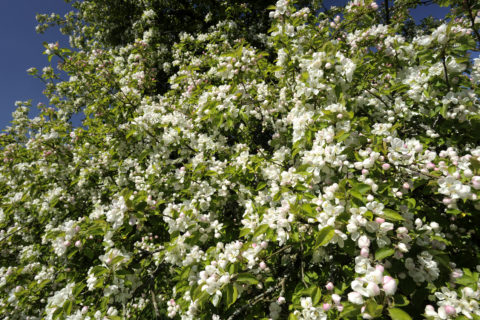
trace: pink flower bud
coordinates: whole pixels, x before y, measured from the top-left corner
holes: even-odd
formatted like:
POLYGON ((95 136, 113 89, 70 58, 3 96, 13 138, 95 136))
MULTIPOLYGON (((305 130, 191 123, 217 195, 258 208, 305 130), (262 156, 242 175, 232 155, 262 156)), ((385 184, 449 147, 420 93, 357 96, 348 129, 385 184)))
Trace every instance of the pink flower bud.
POLYGON ((334 284, 332 282, 328 282, 325 287, 326 287, 326 289, 330 291, 334 289, 334 284))
POLYGON ((68 241, 64 241, 64 243, 63 243, 65 247, 71 246, 69 245, 71 244, 70 241, 66 240, 68 241))
POLYGON ((384 276, 383 281, 383 289, 386 295, 392 295, 396 292, 397 286, 396 280, 389 276, 384 276))
POLYGON ((75 242, 75 246, 78 248, 82 246, 82 244, 80 240, 78 240, 75 242))
POLYGON ((375 220, 376 223, 381 224, 386 221, 385 220, 385 219, 379 217, 378 216, 375 220))
POLYGON ((337 294, 332 294, 332 300, 337 306, 340 303, 341 299, 341 297, 337 294))
POLYGON ((404 190, 405 189, 409 189, 410 187, 410 186, 406 181, 403 185, 404 190))
POLYGON ((81 308, 81 313, 84 314, 86 314, 88 311, 88 306, 83 306, 82 310, 81 308))
POLYGON ((370 172, 366 169, 362 169, 361 173, 363 174, 361 175, 366 175, 370 172))
POLYGON ((370 297, 376 296, 380 293, 380 289, 376 283, 372 282, 371 282, 367 285, 366 290, 370 297))
POLYGON ((367 258, 369 254, 369 249, 367 248, 362 248, 360 252, 360 255, 363 257, 367 258))
POLYGON ((401 227, 397 228, 397 233, 400 234, 406 234, 408 233, 408 229, 405 227, 401 227))
POLYGON ((330 310, 331 308, 331 304, 328 303, 324 303, 322 306, 323 310, 326 311, 330 310))
POLYGON ((391 164, 385 163, 383 164, 382 165, 382 169, 385 170, 389 170, 391 166, 389 165, 391 164))
POLYGON ((381 265, 377 265, 376 264, 375 269, 382 272, 383 274, 384 270, 384 267, 381 265))
POLYGON ((263 261, 259 264, 260 269, 265 270, 267 267, 266 263, 263 261))
POLYGON ((281 305, 285 303, 286 301, 285 297, 281 296, 279 298, 278 296, 277 302, 280 306, 281 305))
POLYGON ((359 248, 368 248, 370 244, 370 241, 367 236, 364 235, 362 236, 358 239, 358 244, 359 248))
POLYGON ((454 315, 456 312, 455 308, 449 305, 445 305, 444 307, 445 311, 448 316, 454 315))
POLYGON ((451 274, 451 277, 455 279, 461 278, 463 275, 463 271, 460 269, 454 269, 451 274))
POLYGON ((480 189, 480 176, 475 176, 473 177, 472 178, 472 182, 473 188, 477 190, 480 189))

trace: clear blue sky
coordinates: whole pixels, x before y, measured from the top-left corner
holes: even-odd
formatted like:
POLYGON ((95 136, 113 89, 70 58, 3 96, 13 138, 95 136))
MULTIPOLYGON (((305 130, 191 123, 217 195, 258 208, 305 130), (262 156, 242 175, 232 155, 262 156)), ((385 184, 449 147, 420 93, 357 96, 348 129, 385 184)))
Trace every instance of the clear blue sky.
MULTIPOLYGON (((37 34, 35 30, 36 22, 35 17, 36 13, 49 13, 54 12, 62 15, 71 10, 70 6, 62 0, 0 0, 0 49, 0 129, 6 128, 11 120, 11 114, 15 109, 14 104, 16 100, 31 100, 34 107, 39 102, 47 102, 42 93, 44 86, 41 81, 30 76, 25 72, 29 67, 36 67, 40 70, 49 63, 43 54, 43 42, 54 42, 59 41, 62 46, 68 46, 68 39, 54 28, 44 34, 37 34)), ((429 15, 437 17, 443 17, 448 9, 435 6, 429 6, 413 11, 414 18, 419 19, 429 15)), ((345 4, 346 0, 325 0, 327 6, 345 4)))
POLYGON ((45 85, 39 80, 27 74, 26 70, 31 67, 36 67, 40 70, 48 64, 46 56, 42 54, 44 48, 42 42, 54 42, 58 41, 66 47, 68 43, 68 39, 60 33, 58 29, 52 28, 44 34, 38 34, 35 30, 37 23, 35 17, 36 13, 50 13, 55 12, 62 15, 70 11, 70 6, 62 0, 0 0, 0 117, 0 129, 6 128, 11 120, 11 113, 15 110, 14 103, 19 100, 23 101, 31 99, 34 107, 39 102, 47 103, 42 94, 45 85))

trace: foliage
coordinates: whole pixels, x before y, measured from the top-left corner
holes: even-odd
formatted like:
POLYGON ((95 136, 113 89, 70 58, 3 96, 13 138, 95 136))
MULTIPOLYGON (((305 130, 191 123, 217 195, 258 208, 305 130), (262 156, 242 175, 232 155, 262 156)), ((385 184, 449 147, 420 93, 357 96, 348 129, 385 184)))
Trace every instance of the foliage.
POLYGON ((29 69, 29 73, 44 80, 51 107, 40 106, 40 116, 28 118, 30 103, 19 103, 11 126, 0 138, 0 313, 4 319, 366 319, 381 318, 478 319, 480 315, 479 265, 480 187, 480 59, 470 60, 469 52, 479 50, 480 5, 470 2, 440 1, 453 8, 449 19, 420 28, 407 27, 408 9, 418 2, 399 1, 389 10, 394 23, 384 24, 386 10, 370 0, 356 0, 325 12, 283 0, 265 10, 261 2, 231 3, 202 2, 205 6, 188 1, 101 1, 76 2, 77 12, 65 16, 40 16, 40 32, 47 24, 58 24, 71 36, 72 50, 48 44, 45 51, 50 61, 59 60, 57 68, 29 69), (240 22, 249 11, 271 23, 268 34, 240 22), (195 18, 191 26, 187 16, 171 16, 166 8, 177 10, 183 5, 195 18), (82 126, 74 126, 71 118, 83 114, 82 126), (171 23, 173 38, 163 35, 171 23), (60 72, 69 76, 68 81, 60 81, 60 72), (224 16, 214 16, 218 10, 228 13, 224 16), (158 75, 169 78, 169 87, 158 75))

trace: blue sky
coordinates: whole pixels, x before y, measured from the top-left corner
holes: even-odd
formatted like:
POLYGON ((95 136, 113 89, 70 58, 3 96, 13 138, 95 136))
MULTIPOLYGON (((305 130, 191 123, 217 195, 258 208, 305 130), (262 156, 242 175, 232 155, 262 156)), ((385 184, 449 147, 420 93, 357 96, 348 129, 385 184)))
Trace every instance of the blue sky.
POLYGON ((31 67, 36 67, 40 70, 49 63, 42 53, 44 49, 42 42, 54 42, 58 41, 65 46, 68 45, 68 39, 54 28, 44 34, 37 34, 35 30, 37 23, 35 17, 36 13, 50 13, 55 12, 63 15, 70 10, 70 6, 62 0, 0 0, 0 117, 0 129, 5 128, 11 120, 11 113, 15 110, 14 103, 18 100, 32 100, 34 107, 39 102, 47 103, 42 94, 45 85, 39 80, 27 74, 26 70, 31 67))
MULTIPOLYGON (((44 34, 37 34, 35 30, 36 22, 35 17, 36 13, 49 13, 54 12, 62 15, 71 10, 70 6, 62 0, 0 0, 0 49, 0 129, 6 128, 11 120, 11 114, 14 110, 15 101, 32 99, 33 106, 40 102, 47 103, 42 94, 45 85, 40 81, 28 75, 26 70, 31 67, 36 67, 40 70, 49 63, 42 53, 44 49, 42 43, 59 41, 62 46, 68 46, 68 39, 53 27, 44 34)), ((415 10, 413 14, 415 19, 419 19, 429 15, 436 17, 443 17, 448 9, 435 6, 429 6, 415 10)), ((327 6, 344 4, 347 0, 325 0, 327 6)))

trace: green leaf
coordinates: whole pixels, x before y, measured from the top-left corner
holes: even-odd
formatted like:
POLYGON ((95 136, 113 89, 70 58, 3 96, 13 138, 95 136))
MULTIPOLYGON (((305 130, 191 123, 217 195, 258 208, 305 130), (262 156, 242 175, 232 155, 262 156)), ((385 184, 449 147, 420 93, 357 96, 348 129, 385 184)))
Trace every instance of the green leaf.
POLYGON ((298 318, 293 314, 295 313, 290 313, 288 319, 289 320, 298 320, 298 318))
POLYGON ((414 198, 405 199, 407 200, 407 205, 409 209, 414 209, 416 206, 416 200, 414 198))
POLYGON ((99 277, 99 276, 104 274, 108 272, 108 269, 103 267, 104 266, 95 266, 94 268, 93 266, 92 273, 93 273, 95 277, 99 277))
POLYGON ((399 294, 396 294, 394 297, 394 305, 397 306, 405 306, 409 304, 409 300, 404 296, 399 294))
POLYGON ((63 308, 57 308, 54 312, 52 317, 53 319, 54 320, 55 320, 61 317, 63 313, 63 308))
POLYGON ((73 302, 72 304, 72 300, 67 300, 63 305, 63 309, 65 314, 68 315, 71 313, 73 302))
POLYGON ((263 224, 259 226, 255 231, 253 235, 253 238, 255 238, 262 234, 266 233, 267 229, 268 231, 269 226, 267 224, 263 224))
POLYGON ((335 230, 333 227, 329 226, 328 226, 326 227, 325 227, 321 230, 318 233, 316 237, 316 246, 322 246, 326 244, 332 239, 335 234, 335 230))
POLYGON ((366 306, 366 312, 371 316, 374 318, 375 318, 381 315, 383 308, 383 306, 376 303, 374 299, 370 299, 367 303, 366 306))
POLYGON ((249 273, 240 273, 242 274, 238 274, 236 278, 236 281, 240 283, 245 283, 254 285, 258 284, 259 281, 257 280, 255 276, 249 273))
POLYGON ((349 192, 351 196, 352 196, 357 199, 362 201, 363 203, 364 201, 364 200, 362 196, 358 191, 354 190, 350 190, 349 192))
POLYGON ((235 303, 238 297, 238 291, 237 287, 233 284, 228 284, 226 288, 226 300, 227 308, 228 308, 233 304, 235 303))
POLYGON ((314 213, 310 204, 306 203, 303 203, 301 207, 302 211, 304 211, 307 215, 312 216, 314 215, 314 213))
POLYGON ((347 304, 348 303, 344 304, 344 308, 339 317, 339 319, 357 319, 357 316, 360 312, 360 308, 352 304, 349 303, 347 304))
POLYGON ((368 192, 371 188, 369 185, 361 183, 357 184, 356 184, 353 189, 363 195, 364 194, 368 192))
POLYGON ((249 228, 244 228, 240 230, 239 237, 242 237, 252 232, 251 231, 249 228))
POLYGON ((85 287, 86 285, 83 283, 78 283, 74 288, 72 292, 73 296, 76 297, 80 294, 85 287))
POLYGON ((389 314, 392 320, 411 320, 412 318, 404 311, 398 308, 392 308, 388 309, 389 314))
POLYGON ((383 211, 384 216, 387 220, 396 221, 401 221, 405 220, 399 213, 393 210, 386 208, 383 211))
POLYGON ((336 142, 341 142, 345 140, 350 136, 350 132, 346 132, 342 130, 342 131, 339 132, 335 137, 335 139, 338 141, 336 142))
POLYGON ((111 265, 114 265, 124 260, 124 257, 122 256, 118 256, 114 258, 113 258, 111 262, 111 265))
POLYGON ((262 182, 258 184, 255 190, 255 191, 259 191, 263 189, 267 186, 267 183, 266 182, 262 182))
POLYGON ((382 260, 394 254, 395 252, 396 251, 392 248, 386 247, 382 248, 381 248, 375 252, 375 259, 378 260, 382 260))
POLYGON ((87 234, 92 235, 104 235, 105 231, 103 226, 93 226, 87 230, 87 234))
POLYGON ((319 287, 317 286, 315 286, 312 290, 312 295, 311 293, 312 301, 313 305, 314 305, 318 304, 321 298, 321 291, 319 287))
POLYGON ((68 254, 67 259, 71 259, 78 251, 79 250, 75 249, 73 250, 68 254))

